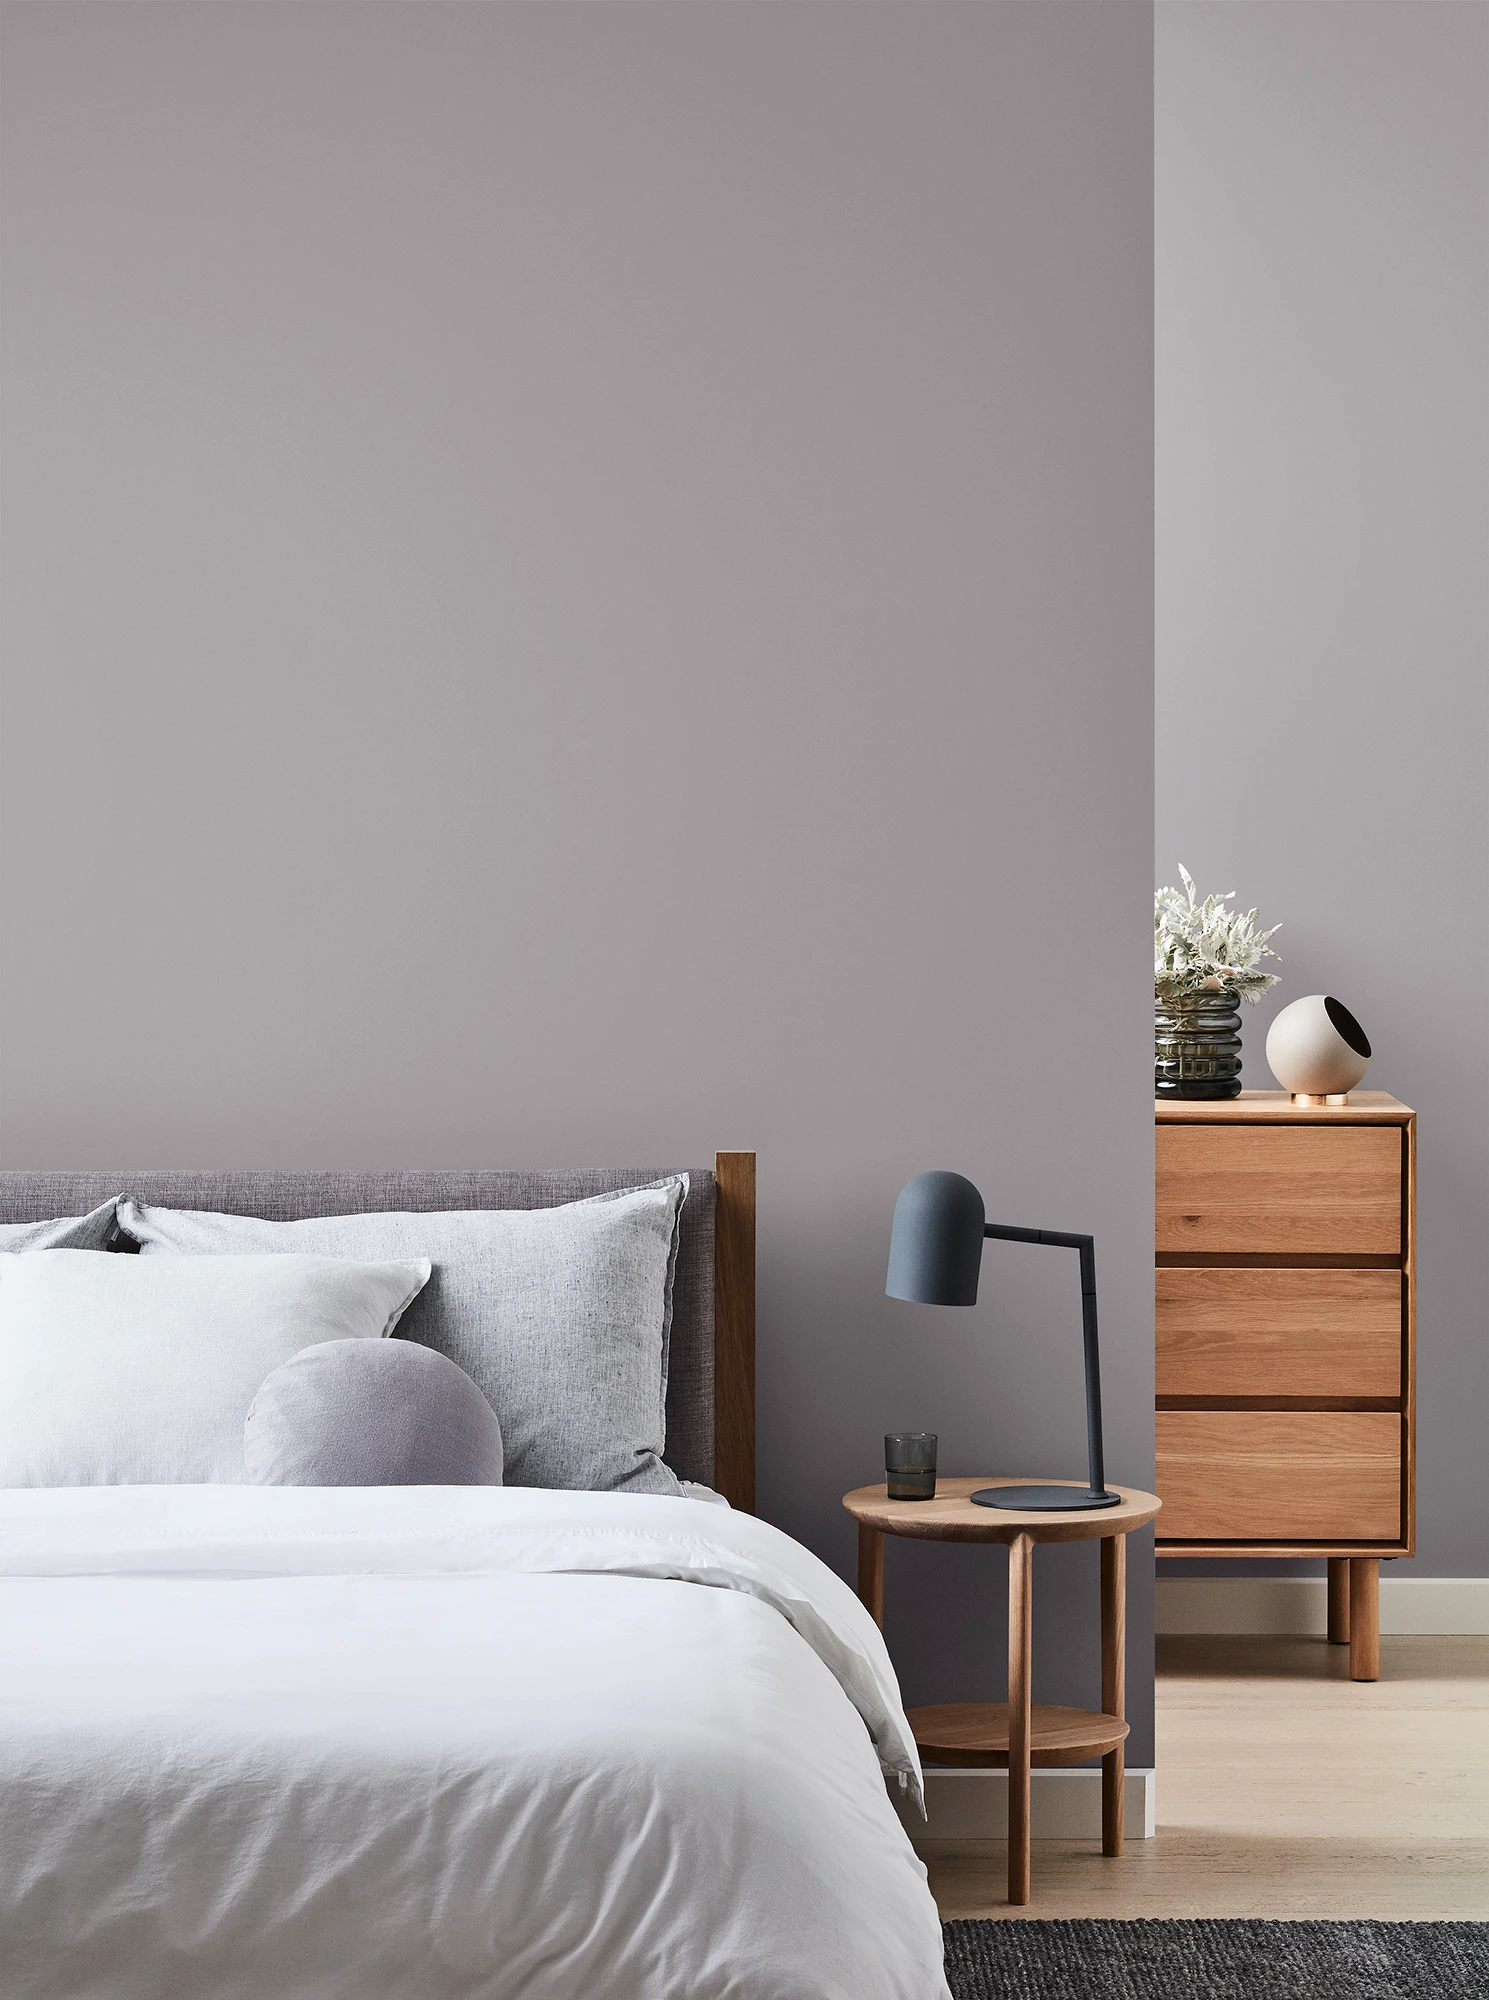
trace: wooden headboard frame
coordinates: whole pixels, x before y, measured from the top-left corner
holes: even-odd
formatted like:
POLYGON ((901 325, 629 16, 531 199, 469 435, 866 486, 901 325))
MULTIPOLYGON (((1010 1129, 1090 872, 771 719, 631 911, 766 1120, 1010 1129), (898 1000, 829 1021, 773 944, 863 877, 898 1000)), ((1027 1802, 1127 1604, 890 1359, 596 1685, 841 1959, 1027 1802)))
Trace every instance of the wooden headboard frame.
POLYGON ((756 1156, 753 1152, 719 1152, 715 1159, 715 1370, 714 1393, 715 1487, 737 1509, 753 1513, 755 1506, 755 1358, 756 1156))
MULTIPOLYGON (((577 1200, 644 1182, 662 1168, 523 1175, 500 1171, 391 1174, 303 1170, 229 1173, 188 1171, 108 1172, 0 1171, 0 1222, 27 1222, 86 1213, 121 1191, 167 1206, 206 1206, 276 1220, 385 1208, 464 1208, 508 1205, 495 1197, 515 1182, 545 1181, 552 1200, 577 1200)), ((707 1239, 696 1243, 688 1324, 691 1337, 711 1336, 711 1352, 690 1349, 688 1384, 694 1477, 706 1477, 738 1510, 753 1511, 755 1499, 755 1154, 725 1151, 716 1155, 713 1192, 713 1324, 707 1325, 707 1239), (702 1451, 712 1425, 712 1453, 702 1451)), ((525 1186, 515 1206, 528 1206, 533 1187, 525 1186)))

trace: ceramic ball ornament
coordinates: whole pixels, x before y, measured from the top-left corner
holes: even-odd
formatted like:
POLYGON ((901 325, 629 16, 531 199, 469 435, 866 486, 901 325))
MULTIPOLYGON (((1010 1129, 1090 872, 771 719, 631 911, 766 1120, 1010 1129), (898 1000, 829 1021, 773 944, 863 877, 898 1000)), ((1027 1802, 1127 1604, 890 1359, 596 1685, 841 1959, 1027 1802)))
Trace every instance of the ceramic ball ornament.
POLYGON ((1280 1011, 1270 1025, 1266 1041, 1266 1059, 1276 1079, 1294 1098, 1308 1102, 1341 1102, 1366 1073, 1372 1052, 1370 1043, 1355 1018, 1341 1002, 1331 996, 1311 995, 1294 1001, 1280 1011))

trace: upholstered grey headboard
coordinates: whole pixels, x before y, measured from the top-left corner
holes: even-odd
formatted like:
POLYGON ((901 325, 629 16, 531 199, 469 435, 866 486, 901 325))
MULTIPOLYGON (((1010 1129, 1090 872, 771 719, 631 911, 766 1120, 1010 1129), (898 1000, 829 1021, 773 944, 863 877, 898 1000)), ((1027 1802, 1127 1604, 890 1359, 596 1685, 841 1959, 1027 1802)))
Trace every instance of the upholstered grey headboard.
MULTIPOLYGON (((635 1168, 606 1170, 351 1172, 347 1171, 200 1172, 174 1171, 70 1172, 0 1171, 0 1222, 21 1222, 85 1213, 118 1193, 145 1203, 286 1220, 345 1213, 540 1208, 652 1181, 676 1169, 635 1168)), ((718 1164, 748 1162, 748 1491, 744 1489, 740 1337, 731 1333, 726 1428, 716 1389, 716 1177, 713 1169, 689 1169, 690 1189, 683 1211, 674 1293, 667 1409, 666 1460, 680 1477, 718 1486, 738 1505, 753 1507, 753 1363, 754 1155, 725 1154, 718 1164)), ((737 1270, 745 1258, 740 1203, 731 1200, 732 1234, 723 1262, 737 1270)), ((736 1329, 743 1327, 743 1280, 735 1279, 722 1316, 736 1329)))

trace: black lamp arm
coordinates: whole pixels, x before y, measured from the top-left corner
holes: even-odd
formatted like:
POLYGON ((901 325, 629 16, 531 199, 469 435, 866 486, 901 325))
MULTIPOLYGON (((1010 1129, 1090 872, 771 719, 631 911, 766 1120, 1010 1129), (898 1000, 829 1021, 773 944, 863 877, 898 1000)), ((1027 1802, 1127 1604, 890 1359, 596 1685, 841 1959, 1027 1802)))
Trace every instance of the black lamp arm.
POLYGON ((1080 1262, 1090 1489, 1095 1494, 1105 1493, 1105 1486, 1096 1287, 1094 1271, 1094 1237, 1087 1235, 1032 1229, 988 1223, 983 1231, 986 1238, 1047 1244, 1078 1249, 1080 1262))

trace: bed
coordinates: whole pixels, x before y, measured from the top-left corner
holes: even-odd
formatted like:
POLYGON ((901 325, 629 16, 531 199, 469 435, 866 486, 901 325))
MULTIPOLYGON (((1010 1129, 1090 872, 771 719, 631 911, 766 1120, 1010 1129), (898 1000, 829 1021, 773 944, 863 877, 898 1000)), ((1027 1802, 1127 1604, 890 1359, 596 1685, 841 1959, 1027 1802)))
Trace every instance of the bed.
MULTIPOLYGON (((519 1487, 31 1486, 0 1489, 0 1992, 16 2000, 675 2000, 947 2000, 936 1910, 889 1793, 919 1798, 920 1768, 879 1631, 841 1578, 753 1513, 754 1156, 729 1153, 690 1175, 676 1246, 665 1455, 686 1497, 519 1487)), ((272 1219, 557 1206, 656 1178, 635 1169, 584 1173, 0 1174, 0 1225, 82 1213, 122 1191, 157 1206, 272 1219)))

